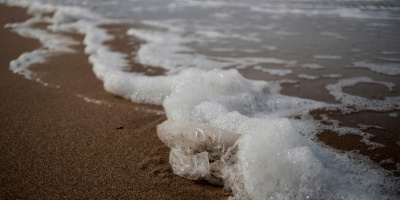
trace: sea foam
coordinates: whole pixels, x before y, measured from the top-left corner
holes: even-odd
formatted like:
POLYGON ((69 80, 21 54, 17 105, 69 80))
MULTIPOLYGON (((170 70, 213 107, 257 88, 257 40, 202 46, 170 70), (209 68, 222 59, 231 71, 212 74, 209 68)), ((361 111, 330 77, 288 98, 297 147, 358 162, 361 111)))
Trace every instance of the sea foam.
POLYGON ((397 61, 395 60, 388 60, 389 62, 392 61, 396 61, 397 62, 389 63, 374 63, 366 61, 360 61, 353 63, 353 67, 360 68, 366 68, 371 70, 372 71, 383 74, 395 76, 400 75, 400 65, 398 62, 398 58, 397 61))
POLYGON ((36 29, 32 27, 33 24, 41 22, 48 22, 50 19, 41 15, 43 12, 51 10, 49 7, 45 7, 40 10, 38 4, 33 4, 28 11, 36 16, 26 21, 21 23, 8 24, 4 27, 10 28, 15 32, 24 37, 36 39, 40 42, 42 46, 30 52, 26 52, 22 54, 15 60, 11 61, 10 66, 10 70, 14 72, 24 76, 28 79, 32 79, 37 81, 42 84, 47 86, 49 84, 45 82, 33 72, 29 68, 30 65, 44 63, 49 56, 63 53, 74 52, 74 51, 70 46, 78 44, 77 42, 63 35, 48 31, 39 29, 36 29))

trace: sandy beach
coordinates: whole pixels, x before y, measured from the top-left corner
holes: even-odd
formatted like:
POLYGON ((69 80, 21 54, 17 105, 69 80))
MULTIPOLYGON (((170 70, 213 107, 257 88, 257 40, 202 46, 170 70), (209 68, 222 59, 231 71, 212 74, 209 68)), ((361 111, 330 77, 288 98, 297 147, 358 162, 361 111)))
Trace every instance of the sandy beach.
MULTIPOLYGON (((14 74, 9 70, 9 62, 24 52, 31 51, 39 47, 40 43, 34 40, 21 37, 4 27, 5 24, 24 21, 29 17, 23 9, 0 5, 1 24, 0 33, 0 91, 1 95, 0 112, 0 199, 225 199, 231 194, 222 188, 192 181, 173 175, 168 160, 169 149, 157 138, 155 126, 164 120, 166 116, 155 111, 162 111, 162 107, 134 104, 103 91, 102 83, 94 75, 82 45, 75 46, 76 53, 52 56, 45 64, 33 66, 33 68, 49 86, 45 86, 35 81, 29 80, 20 75, 14 74)), ((83 37, 79 35, 69 35, 79 40, 83 37)))
MULTIPOLYGON (((74 52, 45 54, 46 62, 41 64, 33 64, 28 69, 34 73, 32 81, 10 70, 10 63, 22 54, 40 48, 46 50, 38 40, 22 37, 5 24, 23 22, 31 17, 24 8, 0 5, 0 152, 0 199, 226 199, 233 194, 222 187, 214 186, 205 182, 188 180, 174 174, 169 163, 169 148, 157 138, 156 126, 166 120, 163 107, 132 102, 105 91, 102 81, 97 78, 85 53, 84 34, 50 32, 44 19, 30 27, 55 35, 60 34, 77 42, 71 47, 74 52)), ((256 55, 255 60, 269 57, 282 59, 272 59, 272 64, 265 63, 266 69, 289 73, 283 76, 263 71, 264 67, 250 64, 244 68, 237 68, 241 75, 249 80, 280 81, 281 90, 279 94, 290 97, 297 97, 345 106, 345 102, 333 96, 328 86, 347 79, 355 79, 361 76, 372 78, 375 82, 361 81, 351 86, 340 86, 340 94, 349 94, 371 100, 384 100, 389 97, 396 97, 400 93, 398 76, 390 76, 362 68, 352 68, 345 64, 354 63, 354 59, 368 58, 379 55, 379 62, 398 62, 399 52, 389 51, 377 52, 383 49, 398 49, 391 40, 393 33, 381 33, 391 37, 379 37, 381 47, 365 50, 353 48, 348 54, 338 59, 319 59, 312 50, 299 50, 306 44, 280 40, 303 35, 286 32, 272 32, 276 29, 272 27, 266 41, 261 41, 266 44, 277 38, 277 46, 267 46, 272 50, 255 51, 251 48, 236 52, 235 48, 225 48, 219 43, 213 44, 220 54, 239 53, 227 58, 240 61, 244 58, 256 55), (397 86, 392 91, 378 80, 393 83, 397 86), (278 63, 292 60, 300 66, 278 63)), ((364 108, 346 113, 339 109, 326 106, 307 110, 310 120, 317 124, 315 137, 302 132, 294 132, 304 135, 321 147, 342 155, 364 155, 360 160, 373 168, 385 169, 389 177, 400 178, 400 128, 398 107, 391 110, 384 110, 364 108), (361 131, 356 132, 334 129, 343 127, 361 131)), ((141 34, 149 36, 139 28, 147 24, 131 20, 116 23, 101 20, 96 25, 107 32, 111 39, 101 45, 121 54, 126 65, 118 70, 153 76, 171 73, 165 66, 138 60, 148 42, 141 34), (137 30, 136 35, 127 33, 132 29, 137 30)), ((321 28, 322 32, 309 38, 313 43, 316 37, 319 46, 338 44, 348 40, 350 46, 358 40, 336 39, 342 35, 324 31, 329 29, 321 28)), ((167 47, 174 47, 174 43, 167 43, 163 46, 157 46, 148 51, 150 60, 173 62, 170 55, 156 54, 158 49, 170 51, 167 47)), ((341 19, 321 17, 321 24, 337 23, 343 28, 341 19)), ((129 88, 141 87, 158 88, 147 82, 142 85, 135 81, 129 88)), ((183 40, 187 36, 167 37, 163 34, 159 37, 163 40, 183 40)), ((284 116, 292 120, 304 121, 300 114, 284 116)), ((282 20, 276 23, 302 22, 301 18, 282 20)), ((350 48, 333 48, 340 56, 350 48)), ((352 37, 359 37, 362 33, 346 31, 352 37)), ((355 27, 363 27, 364 20, 359 20, 355 27)), ((200 45, 202 40, 196 40, 189 45, 200 45)), ((198 54, 182 49, 183 54, 198 54)), ((376 36, 368 35, 364 40, 368 41, 376 36)), ((184 97, 197 98, 191 92, 184 97)), ((351 177, 344 169, 343 178, 351 177)), ((315 50, 320 56, 324 57, 324 52, 315 50)), ((179 54, 173 54, 172 58, 180 59, 179 54)), ((191 79, 184 85, 190 85, 195 81, 191 79)), ((115 93, 128 98, 130 94, 115 93)), ((204 50, 206 55, 216 52, 204 50)), ((327 53, 326 57, 338 58, 327 53)), ((156 95, 163 96, 157 89, 156 95)), ((276 168, 275 174, 283 168, 276 168)), ((297 183, 291 190, 297 190, 297 183)), ((199 27, 196 33, 202 33, 199 27)), ((178 103, 178 108, 185 107, 178 103)), ((156 38, 160 35, 149 35, 156 38)))

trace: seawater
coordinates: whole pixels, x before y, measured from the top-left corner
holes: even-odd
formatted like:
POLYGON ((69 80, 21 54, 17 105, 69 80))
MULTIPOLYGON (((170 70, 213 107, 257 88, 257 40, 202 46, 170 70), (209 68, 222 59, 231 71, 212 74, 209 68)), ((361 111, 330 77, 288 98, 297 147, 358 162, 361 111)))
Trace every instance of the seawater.
POLYGON ((111 1, 90 0, 84 1, 73 0, 63 1, 59 0, 21 1, 13 0, 1 2, 27 7, 36 16, 26 22, 6 25, 23 36, 39 39, 44 47, 23 54, 10 63, 10 70, 47 85, 29 68, 30 64, 45 62, 46 57, 54 53, 66 53, 74 51, 68 47, 77 42, 61 34, 67 32, 77 32, 86 36, 83 42, 96 76, 102 80, 107 91, 135 102, 163 105, 168 120, 158 126, 157 133, 160 139, 171 148, 170 163, 175 174, 191 179, 203 179, 215 184, 223 184, 234 193, 232 199, 395 199, 399 197, 399 181, 394 174, 400 174, 400 160, 398 156, 380 155, 380 166, 370 160, 375 158, 360 155, 386 148, 399 153, 400 139, 397 135, 390 141, 374 140, 374 131, 399 132, 398 114, 400 110, 400 38, 400 2, 379 0, 343 1, 303 0, 289 1, 214 1, 178 0, 152 1, 127 0, 111 1), (102 43, 114 38, 103 29, 98 27, 102 24, 132 24, 126 35, 144 41, 137 52, 113 52, 102 43), (355 135, 367 149, 367 153, 360 151, 340 152, 321 143, 317 134, 329 132, 337 135, 355 135), (165 74, 157 76, 147 76, 142 73, 127 72, 129 60, 143 64, 150 73, 153 67, 164 68, 165 74), (49 22, 48 31, 34 29, 29 26, 39 22, 49 22), (371 122, 377 115, 379 123, 371 122), (49 12, 54 12, 53 16, 44 15, 49 12))

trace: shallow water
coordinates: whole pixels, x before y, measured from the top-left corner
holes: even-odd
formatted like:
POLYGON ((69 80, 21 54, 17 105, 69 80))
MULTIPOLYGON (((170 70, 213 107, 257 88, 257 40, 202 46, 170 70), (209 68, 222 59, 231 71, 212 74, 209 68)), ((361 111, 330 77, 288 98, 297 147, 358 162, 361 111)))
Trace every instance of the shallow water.
POLYGON ((399 181, 394 177, 400 174, 400 125, 398 115, 400 111, 400 37, 400 1, 394 1, 228 1, 77 1, 41 1, 52 5, 26 3, 33 13, 56 12, 53 18, 42 16, 24 24, 8 26, 24 36, 41 39, 46 48, 25 54, 11 64, 12 70, 29 78, 40 80, 29 69, 29 64, 42 61, 49 53, 70 51, 65 45, 74 43, 59 35, 40 34, 29 28, 29 24, 45 21, 52 25, 48 29, 59 33, 73 31, 85 34, 86 51, 97 77, 102 80, 107 91, 136 102, 164 105, 168 120, 159 126, 158 135, 172 150, 170 159, 172 167, 177 174, 192 179, 205 179, 215 183, 223 183, 232 189, 236 198, 264 199, 268 197, 281 199, 294 198, 330 199, 341 198, 395 199, 399 181), (138 38, 143 41, 138 50, 118 52, 112 51, 103 43, 108 40, 119 40, 128 44, 138 38), (131 28, 117 38, 97 26, 103 24, 128 24, 131 28), (136 74, 130 67, 131 63, 139 63, 146 67, 136 74), (154 72, 156 66, 165 75, 151 77, 142 74, 154 72), (343 154, 327 146, 348 152, 343 154), (84 7, 55 7, 55 5, 84 7), (61 41, 55 43, 45 41, 61 41))

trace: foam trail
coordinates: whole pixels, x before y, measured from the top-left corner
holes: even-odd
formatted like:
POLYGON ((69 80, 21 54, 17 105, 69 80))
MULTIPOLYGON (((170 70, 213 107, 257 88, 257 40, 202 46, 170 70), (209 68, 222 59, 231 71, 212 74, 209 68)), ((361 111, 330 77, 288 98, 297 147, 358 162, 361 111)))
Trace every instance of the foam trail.
MULTIPOLYGON (((400 75, 400 64, 398 63, 385 63, 383 64, 373 63, 365 61, 360 61, 353 63, 353 66, 357 68, 366 68, 371 70, 371 71, 383 74, 395 76, 400 75)), ((388 60, 391 61, 393 60, 388 60)))
MULTIPOLYGON (((386 111, 396 110, 400 109, 400 96, 391 97, 387 97, 382 100, 372 100, 342 92, 342 89, 345 87, 353 86, 359 83, 371 83, 380 84, 386 87, 391 91, 395 87, 394 83, 387 82, 375 81, 373 79, 365 77, 356 77, 358 78, 342 79, 337 83, 326 86, 330 94, 332 95, 344 105, 343 108, 348 107, 353 107, 353 109, 357 111, 362 110, 386 111)), ((343 109, 344 112, 347 109, 343 109)))
MULTIPOLYGON (((223 34, 216 36, 215 31, 208 31, 206 35, 200 26, 196 33, 201 36, 185 36, 187 29, 191 29, 191 26, 187 27, 185 26, 181 27, 176 25, 176 21, 172 20, 173 21, 165 21, 162 23, 151 21, 145 21, 144 24, 163 30, 163 29, 167 29, 168 31, 137 29, 139 28, 132 28, 128 30, 127 34, 146 41, 138 51, 136 58, 141 64, 165 68, 168 74, 175 74, 185 68, 190 67, 200 68, 205 70, 209 70, 218 68, 220 69, 231 66, 237 66, 237 68, 243 68, 254 65, 263 63, 285 65, 291 66, 297 62, 295 61, 289 61, 276 58, 254 57, 243 57, 239 58, 227 57, 219 57, 194 53, 194 49, 185 45, 190 43, 207 42, 213 41, 213 38, 225 38, 223 37, 234 38, 242 41, 257 40, 257 37, 248 37, 240 35, 230 34, 223 34)), ((235 50, 250 53, 258 52, 261 50, 246 49, 241 50, 235 50)), ((217 49, 216 50, 222 51, 233 50, 231 49, 217 49)), ((188 22, 180 22, 184 24, 188 22)), ((204 27, 205 29, 210 27, 204 27)), ((211 49, 212 51, 216 49, 211 49)))
POLYGON ((260 71, 268 73, 272 75, 285 76, 292 73, 292 70, 288 69, 283 70, 281 69, 271 69, 263 68, 260 66, 254 66, 255 71, 256 70, 260 70, 260 71))
MULTIPOLYGON (((4 27, 10 28, 15 32, 22 36, 39 40, 42 46, 39 48, 30 52, 26 52, 22 54, 15 60, 11 61, 10 66, 10 70, 21 75, 25 76, 25 78, 35 80, 46 86, 49 85, 40 79, 36 74, 28 68, 34 64, 40 64, 45 62, 47 57, 57 54, 64 53, 73 52, 73 50, 69 47, 78 43, 69 38, 62 35, 50 32, 43 30, 32 28, 31 26, 36 23, 45 22, 49 19, 41 16, 41 13, 36 13, 35 17, 31 18, 26 21, 21 23, 8 24, 4 27)), ((36 11, 34 9, 30 9, 30 13, 34 13, 36 11)))
POLYGON ((299 74, 298 77, 301 78, 309 80, 315 80, 319 78, 320 77, 316 76, 305 74, 299 74))

